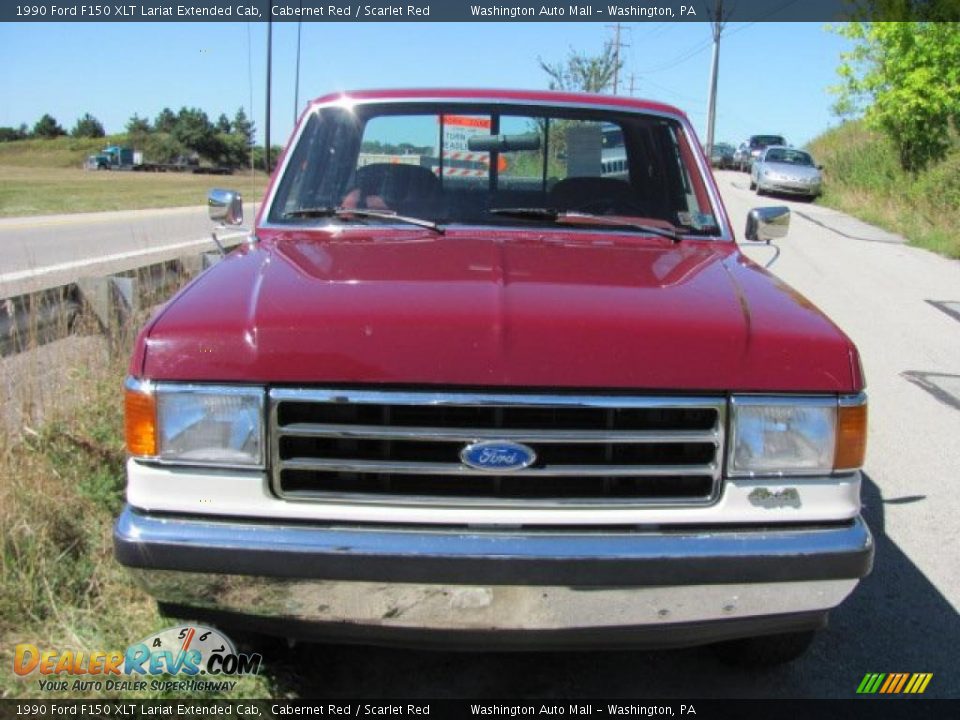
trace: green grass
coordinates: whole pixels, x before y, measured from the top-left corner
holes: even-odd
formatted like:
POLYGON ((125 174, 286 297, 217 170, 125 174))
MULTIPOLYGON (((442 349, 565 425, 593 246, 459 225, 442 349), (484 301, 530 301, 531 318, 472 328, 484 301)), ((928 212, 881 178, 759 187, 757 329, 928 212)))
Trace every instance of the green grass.
POLYGON ((47 140, 35 139, 0 143, 0 217, 190 206, 204 205, 207 189, 217 186, 239 190, 248 199, 259 199, 263 194, 268 179, 264 173, 238 172, 232 176, 195 175, 190 173, 149 173, 118 171, 88 171, 81 169, 85 158, 112 144, 123 144, 127 137, 120 135, 97 139, 88 139, 64 137, 47 140))
POLYGON ((956 231, 960 223, 960 142, 955 137, 951 150, 944 160, 915 175, 903 171, 899 166, 895 148, 884 136, 869 130, 860 122, 850 122, 826 132, 811 142, 809 148, 819 162, 825 166, 825 191, 819 203, 838 209, 903 236, 912 244, 954 258, 960 258, 960 234, 956 231))
MULTIPOLYGON (((12 672, 15 645, 29 642, 44 650, 123 650, 131 643, 180 623, 159 614, 153 601, 113 559, 112 525, 123 503, 124 463, 121 384, 128 347, 113 347, 108 354, 114 360, 104 363, 104 356, 76 357, 63 395, 71 394, 69 401, 52 410, 47 423, 35 430, 26 427, 15 437, 0 434, 0 668, 0 698, 140 698, 163 697, 162 692, 149 689, 142 692, 103 691, 52 693, 40 690, 37 674, 21 679, 12 672)), ((272 696, 272 680, 269 675, 241 677, 232 692, 207 696, 237 699, 272 696)), ((78 676, 60 676, 71 684, 78 676)), ((183 696, 176 691, 168 697, 183 696)))

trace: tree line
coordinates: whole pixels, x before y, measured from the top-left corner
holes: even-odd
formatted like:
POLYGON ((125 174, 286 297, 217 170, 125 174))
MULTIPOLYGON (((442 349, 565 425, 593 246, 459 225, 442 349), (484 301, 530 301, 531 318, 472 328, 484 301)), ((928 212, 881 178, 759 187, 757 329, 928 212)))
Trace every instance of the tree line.
MULTIPOLYGON (((257 165, 263 165, 263 150, 254 146, 255 124, 246 115, 242 107, 238 109, 232 119, 223 113, 213 122, 202 109, 183 107, 177 112, 165 106, 153 120, 134 114, 126 123, 127 144, 143 152, 145 158, 152 162, 199 161, 204 160, 212 164, 234 167, 249 166, 252 158, 257 165)), ((44 114, 31 129, 24 123, 17 127, 0 127, 0 143, 33 138, 49 139, 68 135, 67 131, 49 114, 44 114)), ((69 135, 77 138, 96 138, 105 137, 103 124, 88 112, 76 121, 69 135)))
POLYGON ((238 109, 232 120, 222 113, 214 123, 201 109, 183 107, 176 113, 165 106, 152 121, 134 114, 126 124, 128 142, 135 147, 143 150, 145 156, 154 162, 171 162, 183 159, 204 159, 213 164, 234 167, 249 166, 254 147, 254 124, 246 115, 242 108, 238 109))
MULTIPOLYGON (((33 138, 54 138, 68 135, 67 131, 49 114, 44 114, 30 129, 26 123, 22 123, 19 127, 0 127, 0 143, 33 138)), ((80 138, 96 138, 105 136, 103 125, 94 117, 87 113, 77 120, 69 135, 80 138)))

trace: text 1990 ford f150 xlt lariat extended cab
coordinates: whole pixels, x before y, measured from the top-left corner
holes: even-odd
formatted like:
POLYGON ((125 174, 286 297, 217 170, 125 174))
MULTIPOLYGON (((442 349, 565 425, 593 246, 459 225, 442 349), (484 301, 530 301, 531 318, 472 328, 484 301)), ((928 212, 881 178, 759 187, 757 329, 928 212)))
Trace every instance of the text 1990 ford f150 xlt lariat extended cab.
MULTIPOLYGON (((673 107, 628 98, 521 91, 393 90, 324 96, 306 110, 282 159, 248 242, 188 285, 155 314, 138 339, 126 383, 127 505, 115 528, 116 555, 173 612, 284 634, 355 641, 500 647, 673 646, 720 642, 772 662, 793 658, 872 566, 873 540, 859 513, 867 412, 861 364, 852 342, 805 298, 741 254, 706 161, 686 117, 673 107)), ((768 240, 786 232, 787 208, 752 210, 747 239, 768 240)), ((237 224, 243 209, 235 192, 211 192, 211 217, 237 224)))

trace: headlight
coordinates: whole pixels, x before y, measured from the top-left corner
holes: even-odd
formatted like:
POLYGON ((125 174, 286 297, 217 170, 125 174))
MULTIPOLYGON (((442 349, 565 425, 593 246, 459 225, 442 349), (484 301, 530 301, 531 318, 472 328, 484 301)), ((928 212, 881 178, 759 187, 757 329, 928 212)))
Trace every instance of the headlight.
POLYGON ((851 398, 821 397, 794 398, 755 396, 740 396, 732 399, 731 428, 728 468, 730 476, 826 474, 838 470, 851 470, 862 466, 866 439, 866 396, 859 395, 851 398))
POLYGON ((238 466, 263 466, 263 423, 264 389, 259 387, 166 383, 149 384, 130 379, 126 383, 126 425, 128 450, 132 455, 183 464, 238 466))

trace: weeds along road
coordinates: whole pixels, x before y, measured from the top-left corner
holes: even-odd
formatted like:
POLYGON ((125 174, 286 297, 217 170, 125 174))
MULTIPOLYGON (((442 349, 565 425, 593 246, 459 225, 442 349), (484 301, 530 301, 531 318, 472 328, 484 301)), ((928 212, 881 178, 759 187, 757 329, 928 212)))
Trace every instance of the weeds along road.
MULTIPOLYGON (((209 220, 205 206, 196 207, 7 218, 0 219, 0 298, 16 295, 72 282, 82 277, 108 274, 159 261, 216 249, 209 236, 214 224, 209 220)), ((252 218, 253 208, 245 207, 245 217, 252 218)), ((236 231, 224 231, 224 236, 237 235, 236 231)))

